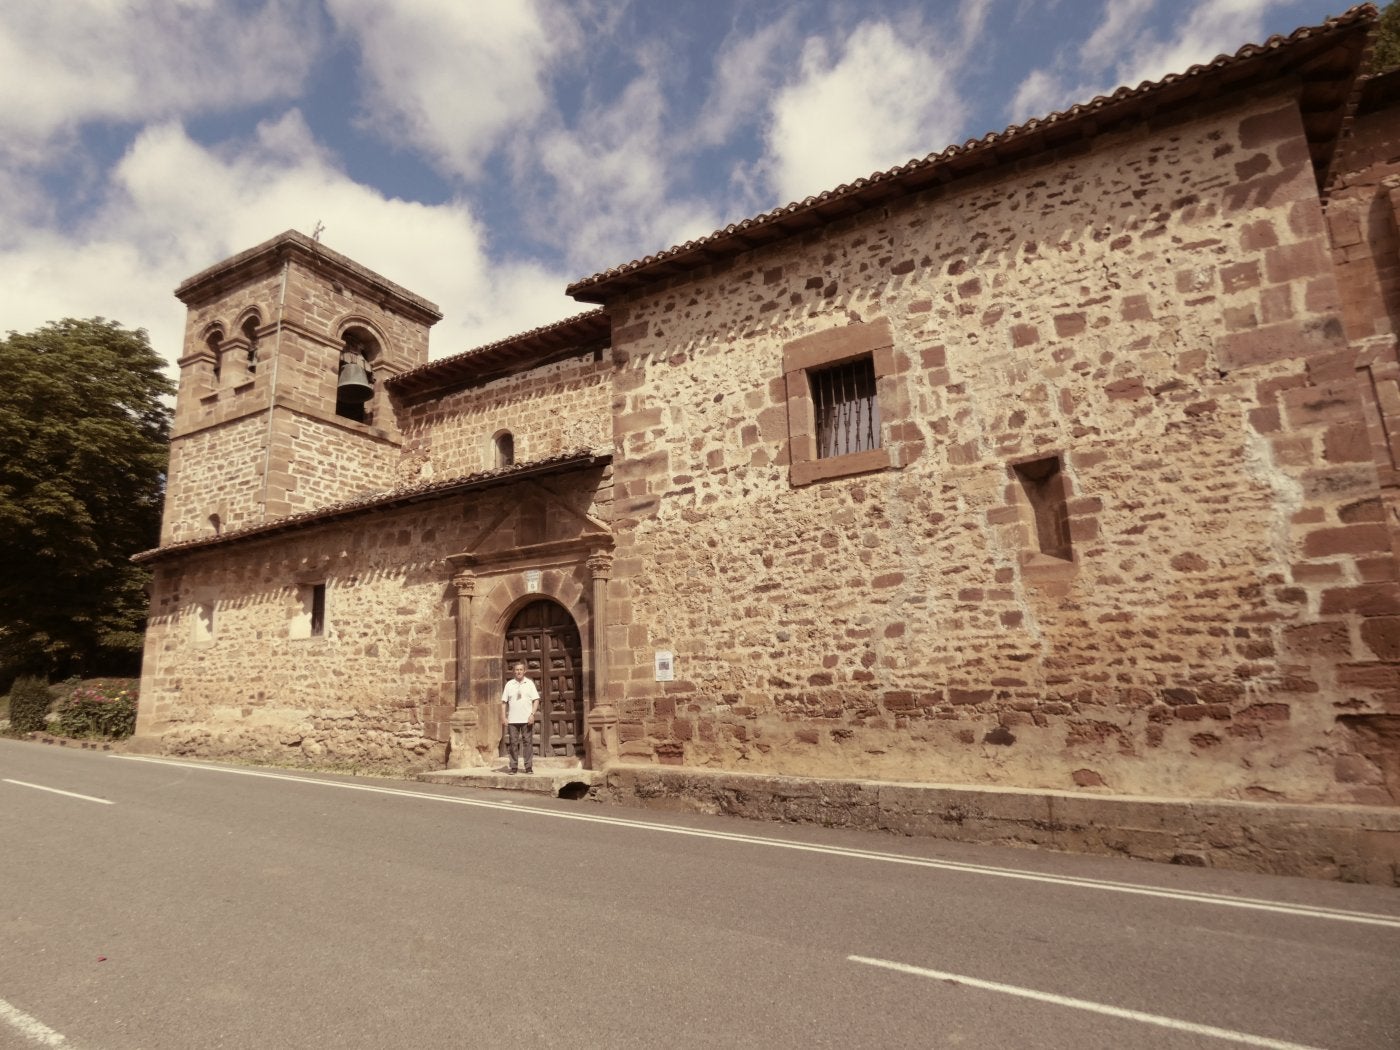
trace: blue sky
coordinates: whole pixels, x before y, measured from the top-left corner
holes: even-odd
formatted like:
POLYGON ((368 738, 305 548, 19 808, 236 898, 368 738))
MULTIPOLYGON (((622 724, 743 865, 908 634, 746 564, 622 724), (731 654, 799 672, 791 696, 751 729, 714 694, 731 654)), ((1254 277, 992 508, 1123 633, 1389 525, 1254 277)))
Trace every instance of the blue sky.
POLYGON ((0 331, 28 330, 61 317, 102 315, 149 331, 156 348, 173 361, 179 354, 184 310, 170 293, 184 277, 284 230, 323 227, 322 242, 439 304, 446 317, 434 330, 432 356, 443 356, 586 310, 563 295, 567 283, 870 173, 1164 74, 1343 12, 1342 0, 383 0, 2 0, 0 18, 0 331))

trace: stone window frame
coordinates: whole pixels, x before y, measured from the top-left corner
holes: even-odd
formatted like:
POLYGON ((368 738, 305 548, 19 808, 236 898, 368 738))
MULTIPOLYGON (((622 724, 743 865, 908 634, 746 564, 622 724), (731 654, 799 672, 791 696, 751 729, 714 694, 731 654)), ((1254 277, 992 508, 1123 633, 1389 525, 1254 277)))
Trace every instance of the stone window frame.
POLYGON ((1027 531, 1029 535, 1026 549, 1043 561, 1073 562, 1075 558, 1068 509, 1071 489, 1062 454, 1057 452, 1028 458, 1019 458, 1007 464, 1012 476, 1021 488, 1019 503, 1028 511, 1027 531))
POLYGON ((882 470, 894 465, 889 439, 892 428, 905 421, 897 414, 896 365, 892 324, 887 317, 868 322, 859 322, 810 334, 790 341, 783 346, 783 366, 789 434, 788 447, 790 483, 795 486, 882 470), (815 410, 809 373, 867 357, 874 370, 880 419, 880 448, 824 458, 818 455, 815 410))

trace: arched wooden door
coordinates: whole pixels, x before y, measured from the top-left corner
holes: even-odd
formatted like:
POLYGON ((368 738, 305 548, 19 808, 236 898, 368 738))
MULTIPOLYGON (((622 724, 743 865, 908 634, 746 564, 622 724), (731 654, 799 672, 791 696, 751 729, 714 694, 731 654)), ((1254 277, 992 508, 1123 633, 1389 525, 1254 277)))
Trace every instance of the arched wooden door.
POLYGON ((575 757, 584 755, 584 704, 580 634, 570 614, 553 600, 541 599, 521 608, 505 631, 504 668, 507 673, 516 661, 525 663, 527 676, 535 682, 541 693, 540 718, 536 723, 534 747, 537 755, 575 757))

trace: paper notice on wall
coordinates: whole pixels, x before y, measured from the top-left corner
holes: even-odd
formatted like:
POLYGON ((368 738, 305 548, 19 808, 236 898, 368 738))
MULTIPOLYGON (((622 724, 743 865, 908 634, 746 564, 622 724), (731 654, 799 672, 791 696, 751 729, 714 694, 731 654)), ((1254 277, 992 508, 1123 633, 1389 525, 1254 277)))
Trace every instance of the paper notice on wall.
POLYGON ((655 652, 655 680, 661 682, 674 680, 674 666, 675 660, 673 652, 661 650, 655 652))

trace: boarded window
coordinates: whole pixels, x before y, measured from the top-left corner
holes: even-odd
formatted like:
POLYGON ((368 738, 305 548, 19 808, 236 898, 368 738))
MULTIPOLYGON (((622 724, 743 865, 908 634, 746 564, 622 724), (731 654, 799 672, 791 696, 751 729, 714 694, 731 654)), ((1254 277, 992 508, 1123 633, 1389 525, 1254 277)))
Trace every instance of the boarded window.
POLYGON ((809 376, 817 434, 817 458, 827 458, 878 449, 880 445, 880 423, 874 364, 871 357, 867 356, 829 367, 810 371, 809 376))

